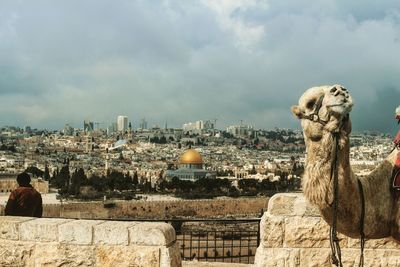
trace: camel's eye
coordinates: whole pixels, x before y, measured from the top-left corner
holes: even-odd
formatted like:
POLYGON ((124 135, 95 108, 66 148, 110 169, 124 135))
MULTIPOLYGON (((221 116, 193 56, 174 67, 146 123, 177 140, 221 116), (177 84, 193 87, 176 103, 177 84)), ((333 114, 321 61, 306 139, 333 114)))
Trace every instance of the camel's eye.
POLYGON ((333 93, 334 93, 338 90, 336 89, 338 88, 335 87, 331 88, 330 92, 333 93))
POLYGON ((312 109, 314 106, 316 101, 314 100, 309 101, 306 105, 307 110, 308 109, 312 109))

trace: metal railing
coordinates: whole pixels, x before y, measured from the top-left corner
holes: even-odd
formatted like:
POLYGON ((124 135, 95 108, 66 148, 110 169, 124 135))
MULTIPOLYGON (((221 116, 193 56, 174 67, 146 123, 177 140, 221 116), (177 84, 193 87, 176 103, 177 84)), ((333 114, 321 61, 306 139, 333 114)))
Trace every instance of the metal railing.
MULTIPOLYGON (((170 223, 174 228, 176 233, 177 241, 180 247, 182 260, 191 260, 219 262, 250 263, 254 263, 255 252, 260 242, 260 218, 251 218, 247 219, 174 219, 156 220, 170 223)), ((155 221, 153 220, 148 220, 142 219, 145 221, 155 221)))
POLYGON ((196 259, 200 261, 228 262, 245 263, 253 263, 256 249, 259 244, 259 231, 218 231, 216 230, 212 231, 202 230, 200 231, 190 231, 188 232, 184 231, 180 234, 177 235, 177 241, 179 242, 181 251, 181 256, 183 260, 191 260, 196 259))

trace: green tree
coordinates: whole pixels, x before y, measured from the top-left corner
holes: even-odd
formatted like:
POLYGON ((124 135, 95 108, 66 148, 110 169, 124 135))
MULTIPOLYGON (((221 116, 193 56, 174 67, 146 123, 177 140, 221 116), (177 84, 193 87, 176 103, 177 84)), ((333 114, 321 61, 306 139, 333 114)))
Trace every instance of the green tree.
POLYGON ((83 183, 85 183, 85 182, 87 178, 82 168, 80 168, 73 173, 71 179, 71 185, 69 189, 69 192, 74 195, 76 196, 80 194, 80 188, 83 183))
POLYGON ((49 181, 50 181, 50 175, 48 166, 46 164, 45 169, 43 176, 44 180, 49 181))
POLYGON ((135 186, 139 185, 138 184, 138 175, 137 171, 135 171, 132 178, 132 184, 135 186))
POLYGON ((69 167, 68 165, 64 165, 54 179, 53 185, 57 188, 66 190, 68 193, 68 190, 70 182, 70 176, 69 167))
POLYGON ((34 166, 31 166, 29 167, 24 171, 30 173, 34 176, 32 177, 43 177, 44 172, 38 168, 34 166))

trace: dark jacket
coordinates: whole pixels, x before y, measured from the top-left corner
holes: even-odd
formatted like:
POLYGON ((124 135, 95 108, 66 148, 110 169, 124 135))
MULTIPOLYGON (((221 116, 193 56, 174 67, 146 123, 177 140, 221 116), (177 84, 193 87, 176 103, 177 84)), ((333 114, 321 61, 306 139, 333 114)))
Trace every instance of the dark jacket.
POLYGON ((30 185, 28 186, 21 186, 11 192, 5 208, 5 215, 18 216, 38 217, 42 217, 42 213, 43 211, 41 194, 37 191, 30 185))

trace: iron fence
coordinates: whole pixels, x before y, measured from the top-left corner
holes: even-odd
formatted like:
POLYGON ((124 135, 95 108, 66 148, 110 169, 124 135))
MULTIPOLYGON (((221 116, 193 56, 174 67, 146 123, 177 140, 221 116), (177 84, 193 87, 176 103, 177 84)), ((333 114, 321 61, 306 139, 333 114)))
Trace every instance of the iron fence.
POLYGON ((179 242, 181 251, 181 256, 183 260, 191 260, 196 259, 200 261, 228 262, 245 263, 254 263, 254 253, 259 243, 258 232, 256 231, 192 231, 188 232, 184 232, 176 237, 178 242, 179 242))
MULTIPOLYGON (((254 263, 255 252, 260 242, 260 218, 250 218, 248 219, 174 219, 156 220, 170 223, 174 227, 181 252, 181 256, 183 260, 191 260, 219 262, 248 263, 254 263)), ((150 220, 142 219, 145 221, 156 221, 150 220)))

